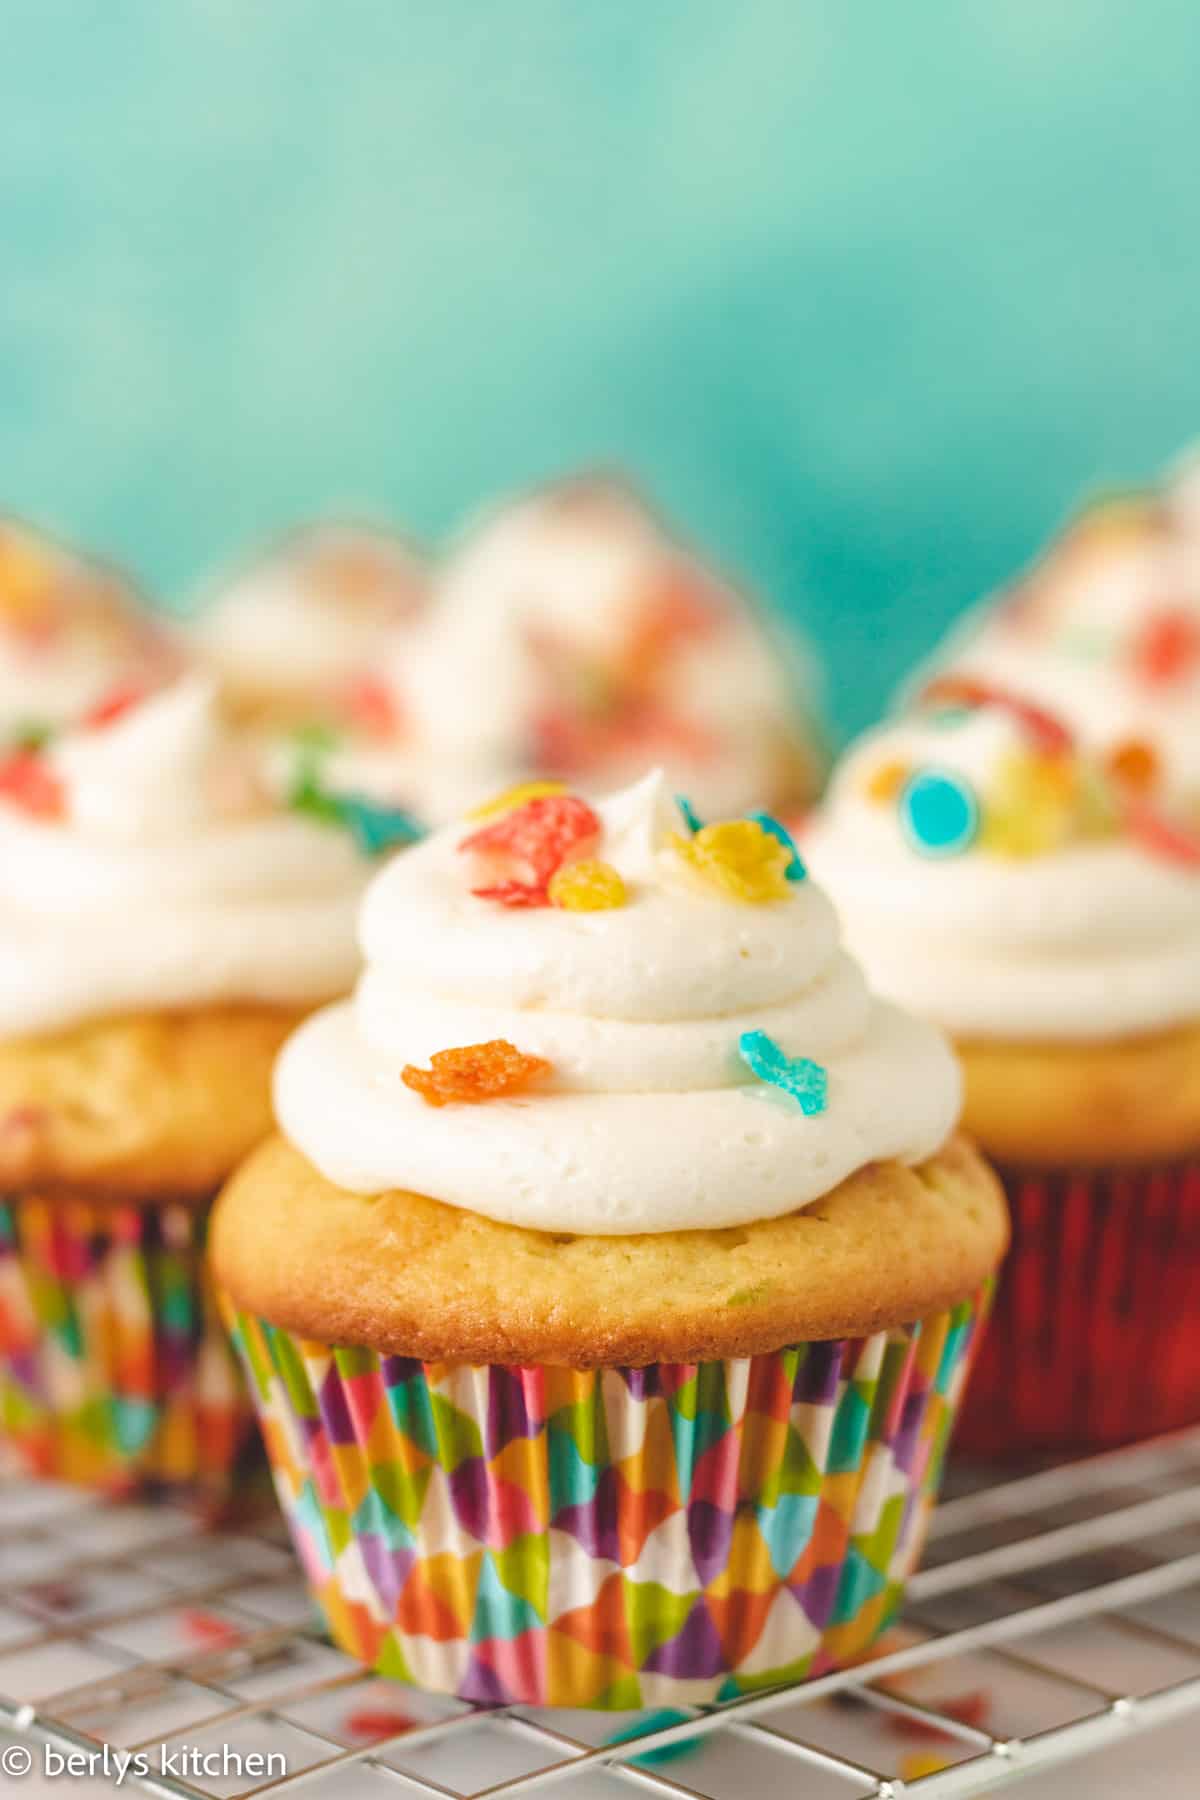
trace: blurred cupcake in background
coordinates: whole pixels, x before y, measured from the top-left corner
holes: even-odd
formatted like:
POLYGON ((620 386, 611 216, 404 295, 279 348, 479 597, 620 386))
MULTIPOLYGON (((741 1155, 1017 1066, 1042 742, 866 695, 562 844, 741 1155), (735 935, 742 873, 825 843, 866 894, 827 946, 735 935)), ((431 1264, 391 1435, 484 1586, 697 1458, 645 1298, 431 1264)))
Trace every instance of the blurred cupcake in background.
POLYGON ((219 719, 210 683, 195 675, 149 698, 114 700, 74 727, 0 759, 0 1273, 0 1433, 39 1472, 120 1489, 145 1481, 193 1486, 214 1500, 227 1491, 252 1434, 242 1390, 202 1279, 201 1255, 209 1197, 270 1124, 269 1071, 280 1041, 310 1007, 349 988, 356 969, 354 910, 368 866, 350 828, 283 812, 264 798, 246 752, 219 719))
POLYGON ((991 685, 1017 692, 1057 713, 1120 782, 1136 782, 1146 794, 1178 800, 1200 821, 1200 476, 1188 464, 1161 490, 1115 497, 1090 507, 1068 526, 1026 574, 956 628, 917 681, 929 698, 983 698, 991 685))
POLYGON ((179 667, 179 655, 168 637, 141 607, 132 584, 110 567, 76 552, 17 520, 0 517, 0 750, 17 742, 35 743, 49 731, 111 701, 113 696, 149 691, 171 677, 179 667))
POLYGON ((442 567, 430 608, 395 647, 377 711, 395 716, 392 733, 355 729, 328 740, 319 759, 326 784, 403 804, 433 822, 455 816, 502 786, 543 778, 564 778, 594 793, 628 780, 654 761, 706 816, 760 805, 789 817, 808 806, 818 791, 827 760, 811 706, 812 675, 794 639, 771 629, 744 598, 696 560, 628 487, 612 479, 578 478, 556 484, 493 511, 462 537, 442 567))
POLYGON ((494 510, 462 537, 444 566, 435 603, 406 660, 405 710, 428 753, 458 769, 478 798, 499 781, 553 775, 598 792, 631 780, 649 763, 659 763, 706 817, 757 805, 792 814, 813 800, 824 772, 823 747, 813 722, 809 673, 795 642, 769 626, 749 602, 674 537, 632 489, 613 479, 586 477, 563 481, 494 510))
POLYGON ((775 820, 732 819, 695 829, 655 775, 593 807, 578 793, 507 794, 398 859, 369 886, 360 923, 367 965, 352 1002, 320 1011, 289 1041, 276 1071, 279 1136, 257 1150, 224 1190, 213 1223, 213 1261, 252 1383, 280 1496, 308 1575, 338 1643, 385 1674, 478 1701, 624 1708, 700 1702, 815 1674, 860 1655, 893 1615, 915 1560, 1008 1223, 997 1183, 975 1153, 954 1136, 961 1077, 941 1033, 875 1000, 838 944, 835 916, 775 820))
POLYGON ((960 1441, 978 1451, 1067 1450, 1119 1442, 1200 1420, 1200 837, 1125 771, 1090 755, 1056 718, 1031 702, 997 696, 987 703, 928 710, 869 734, 846 754, 804 850, 840 910, 849 947, 880 992, 944 1026, 953 1035, 966 1072, 965 1128, 1000 1168, 1014 1212, 1014 1245, 960 1441))
POLYGON ((409 541, 379 527, 329 522, 299 529, 200 598, 185 633, 195 655, 215 672, 231 716, 243 724, 268 728, 336 726, 390 739, 397 726, 392 692, 379 679, 381 657, 396 650, 397 638, 420 612, 426 598, 427 572, 423 556, 409 541))

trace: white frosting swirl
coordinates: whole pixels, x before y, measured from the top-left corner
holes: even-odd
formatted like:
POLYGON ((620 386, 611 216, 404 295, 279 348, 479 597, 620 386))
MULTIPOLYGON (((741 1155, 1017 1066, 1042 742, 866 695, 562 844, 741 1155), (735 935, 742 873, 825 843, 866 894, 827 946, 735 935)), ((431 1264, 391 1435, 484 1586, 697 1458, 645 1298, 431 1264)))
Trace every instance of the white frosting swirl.
POLYGON ((189 629, 194 645, 231 687, 271 692, 307 689, 317 698, 330 695, 357 675, 377 673, 377 661, 392 633, 418 611, 424 600, 426 573, 418 552, 401 538, 370 527, 322 524, 294 534, 265 557, 253 563, 203 600, 189 629))
POLYGON ((131 588, 114 572, 13 521, 0 518, 0 746, 21 729, 57 726, 80 716, 119 684, 160 685, 178 662, 166 637, 139 608, 131 588))
POLYGON ((939 1033, 870 998, 857 967, 839 949, 836 919, 825 896, 808 880, 763 905, 731 901, 696 877, 668 843, 673 821, 658 774, 597 807, 603 833, 594 852, 622 872, 628 904, 603 913, 511 908, 473 895, 472 855, 459 849, 469 824, 447 828, 398 860, 371 883, 359 927, 367 965, 352 1002, 317 1014, 286 1045, 277 1070, 276 1107, 282 1130, 330 1179, 357 1192, 405 1188, 530 1228, 605 1235, 733 1225, 788 1212, 816 1200, 868 1161, 894 1157, 914 1162, 936 1151, 953 1127, 960 1102, 958 1071, 939 1033), (498 1038, 552 1062, 550 1076, 513 1098, 435 1108, 400 1082, 405 1064, 425 1065, 434 1052, 498 1038), (794 1099, 756 1082, 737 1051, 741 1034, 762 1030, 790 1056, 813 1059, 828 1070, 827 1109, 807 1117, 794 1099))
POLYGON ((440 767, 456 770, 455 794, 485 795, 507 781, 554 772, 604 791, 632 781, 656 759, 708 814, 772 803, 783 781, 804 784, 804 763, 813 786, 822 756, 807 705, 813 678, 793 637, 773 633, 747 602, 682 548, 636 495, 614 480, 567 480, 498 509, 468 532, 446 560, 431 609, 399 651, 392 676, 409 736, 398 748, 409 760, 398 775, 425 816, 445 820, 446 785, 422 780, 440 767), (654 608, 670 602, 672 590, 696 622, 654 639, 654 608))
POLYGON ((870 777, 889 763, 908 771, 948 770, 964 777, 985 801, 999 761, 1028 742, 1007 712, 988 707, 940 724, 914 718, 870 732, 842 759, 821 812, 805 835, 804 852, 837 904, 849 947, 879 992, 964 1037, 1093 1041, 1162 1029, 1200 1016, 1200 871, 1161 858, 1126 835, 1072 841, 1039 855, 1015 858, 974 847, 960 855, 932 856, 914 846, 903 830, 897 802, 871 797, 870 777))
POLYGON ((353 920, 367 867, 340 830, 263 808, 240 758, 216 723, 208 682, 192 677, 101 729, 73 732, 49 747, 42 759, 49 777, 61 784, 64 818, 37 818, 0 796, 0 1035, 54 1030, 106 1013, 232 1002, 314 1005, 349 988, 357 966, 353 920))
POLYGON ((1074 522, 1017 584, 972 611, 939 648, 917 681, 949 671, 989 682, 1044 705, 1068 723, 1086 747, 1102 756, 1132 742, 1152 746, 1161 762, 1163 791, 1200 806, 1200 513, 1195 496, 1200 487, 1193 470, 1188 483, 1182 476, 1160 503, 1151 498, 1104 507, 1074 522), (1193 637, 1193 652, 1179 657, 1177 668, 1154 679, 1141 666, 1148 634, 1162 620, 1193 637))

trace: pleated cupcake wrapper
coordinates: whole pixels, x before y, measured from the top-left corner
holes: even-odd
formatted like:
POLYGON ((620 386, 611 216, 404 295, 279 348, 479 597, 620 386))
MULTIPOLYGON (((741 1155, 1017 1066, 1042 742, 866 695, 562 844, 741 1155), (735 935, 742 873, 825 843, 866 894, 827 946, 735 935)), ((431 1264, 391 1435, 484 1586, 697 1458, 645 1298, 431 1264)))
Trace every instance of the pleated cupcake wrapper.
POLYGON ((999 1282, 993 1321, 982 1349, 958 1437, 959 1446, 979 1455, 1000 1457, 1109 1447, 1200 1422, 1200 1155, 1186 1160, 1138 1169, 1048 1169, 1000 1166, 1013 1217, 1013 1245, 999 1282))
POLYGON ((987 1290, 949 1312, 862 1340, 814 1343, 746 1360, 596 1371, 427 1364, 357 1349, 331 1350, 229 1309, 230 1324, 245 1359, 282 1505, 313 1589, 339 1645, 383 1674, 478 1702, 629 1708, 704 1701, 815 1674, 858 1657, 894 1615, 921 1544, 947 1437, 986 1304, 987 1290))
POLYGON ((202 1507, 221 1507, 257 1462, 253 1412, 203 1269, 205 1217, 178 1203, 138 1206, 27 1195, 0 1200, 0 1434, 34 1472, 119 1492, 158 1485, 190 1492, 202 1507))

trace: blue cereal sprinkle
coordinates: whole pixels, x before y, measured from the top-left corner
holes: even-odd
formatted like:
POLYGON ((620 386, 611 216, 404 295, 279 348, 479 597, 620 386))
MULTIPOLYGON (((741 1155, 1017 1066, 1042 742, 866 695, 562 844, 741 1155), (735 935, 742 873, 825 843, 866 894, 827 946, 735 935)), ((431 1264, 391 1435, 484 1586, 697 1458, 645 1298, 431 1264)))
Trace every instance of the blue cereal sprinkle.
POLYGON ((814 1116, 826 1111, 828 1078, 826 1068, 807 1058, 789 1058, 768 1034, 761 1030, 746 1031, 740 1036, 738 1046, 739 1054, 756 1078, 787 1093, 797 1100, 805 1116, 814 1116))
POLYGON ((902 791, 899 800, 900 817, 907 836, 916 849, 928 856, 939 857, 960 854, 969 848, 978 834, 980 818, 979 804, 973 789, 964 779, 949 771, 931 769, 919 772, 911 778, 902 791))
POLYGON ((790 860, 784 872, 786 879, 791 882, 803 882, 807 875, 806 866, 800 856, 793 838, 784 825, 765 811, 755 811, 747 816, 784 846, 790 852, 790 860))
POLYGON ((702 823, 687 797, 681 794, 675 794, 675 802, 685 826, 693 836, 702 829, 702 823))
MULTIPOLYGON (((614 1732, 605 1739, 606 1744, 615 1745, 627 1743, 647 1734, 687 1722, 694 1715, 671 1709, 642 1713, 633 1723, 614 1732)), ((700 1738, 692 1737, 677 1743, 669 1743, 632 1760, 634 1765, 652 1766, 674 1760, 693 1752, 701 1746, 700 1738)))
POLYGON ((425 835, 424 828, 405 810, 379 804, 364 796, 351 794, 335 797, 333 802, 339 819, 366 855, 377 856, 394 847, 411 845, 425 835))

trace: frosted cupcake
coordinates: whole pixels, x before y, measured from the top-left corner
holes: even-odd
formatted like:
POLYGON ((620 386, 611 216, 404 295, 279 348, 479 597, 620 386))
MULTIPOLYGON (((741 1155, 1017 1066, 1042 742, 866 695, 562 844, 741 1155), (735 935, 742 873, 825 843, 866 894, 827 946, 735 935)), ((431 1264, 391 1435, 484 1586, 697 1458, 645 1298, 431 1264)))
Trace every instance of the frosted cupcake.
POLYGON ((1177 482, 1157 492, 1127 496, 1091 507, 1057 538, 1030 571, 956 630, 925 672, 923 684, 930 698, 984 697, 991 687, 1019 693, 1056 713, 1118 782, 1135 781, 1146 795, 1181 801, 1193 819, 1200 820, 1200 510, 1182 473, 1177 482))
POLYGON ((964 1125, 1000 1168, 1014 1213, 1014 1245, 962 1439, 980 1450, 1069 1449, 1117 1442, 1200 1418, 1200 842, 1182 825, 1080 750, 1062 724, 1028 702, 1009 701, 918 716, 868 735, 843 760, 805 849, 840 909, 849 945, 881 993, 944 1026, 953 1036, 967 1076, 964 1125))
POLYGON ((231 714, 241 722, 268 727, 307 726, 320 723, 358 731, 370 738, 390 736, 398 725, 390 688, 380 680, 380 661, 424 605, 427 574, 422 556, 408 541, 376 527, 327 523, 295 532, 200 601, 187 633, 193 649, 215 671, 231 714))
POLYGON ((193 1483, 219 1494, 253 1434, 244 1397, 200 1275, 207 1207, 215 1188, 270 1126, 269 1071, 280 1042, 308 1008, 349 989, 357 966, 353 919, 367 865, 347 830, 271 810, 216 717, 209 686, 194 678, 148 699, 107 707, 103 718, 0 760, 0 1194, 0 1434, 40 1472, 119 1488, 144 1480, 193 1483))
POLYGON ((503 784, 556 776, 602 791, 636 778, 652 760, 666 767, 670 782, 710 813, 764 805, 785 816, 804 807, 816 793, 826 763, 806 695, 807 675, 793 642, 771 632, 746 601, 675 539, 633 492, 613 480, 577 479, 544 489, 492 512, 459 541, 441 570, 430 611, 400 648, 389 681, 400 725, 390 744, 340 745, 329 778, 405 803, 433 820, 452 818, 503 784))
POLYGON ((36 741, 49 730, 131 693, 158 687, 177 670, 178 658, 165 636, 140 609, 130 585, 108 567, 81 556, 15 520, 0 518, 0 751, 18 741, 36 741))
POLYGON ((352 1002, 318 1013, 284 1047, 274 1087, 281 1134, 253 1156, 222 1194, 214 1221, 213 1262, 255 1390, 279 1492, 312 1585, 338 1642, 385 1673, 475 1700, 623 1707, 708 1699, 815 1673, 860 1653, 893 1614, 914 1559, 1007 1221, 993 1178, 954 1132, 959 1074, 942 1036, 871 997, 784 831, 767 817, 709 825, 672 816, 658 775, 596 807, 569 792, 509 796, 399 858, 368 890, 360 923, 366 966, 352 1002))

